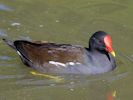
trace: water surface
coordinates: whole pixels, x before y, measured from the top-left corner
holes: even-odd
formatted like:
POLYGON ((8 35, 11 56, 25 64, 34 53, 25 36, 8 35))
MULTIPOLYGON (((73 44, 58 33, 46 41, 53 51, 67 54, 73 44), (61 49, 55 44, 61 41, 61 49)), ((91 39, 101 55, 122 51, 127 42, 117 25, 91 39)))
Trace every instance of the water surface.
POLYGON ((29 68, 22 64, 17 54, 11 49, 1 41, 0 42, 0 100, 54 100, 109 100, 108 98, 114 94, 115 94, 113 98, 116 100, 132 100, 132 96, 133 90, 132 86, 133 78, 133 48, 132 43, 133 33, 133 20, 132 22, 133 15, 132 11, 133 7, 133 0, 109 0, 111 1, 103 0, 78 0, 74 1, 70 0, 50 0, 46 1, 42 0, 0 0, 0 39, 4 37, 12 39, 42 40, 51 41, 59 43, 68 43, 81 45, 88 46, 88 40, 92 33, 99 30, 103 30, 107 32, 112 36, 113 40, 113 45, 116 52, 117 68, 112 72, 107 73, 100 75, 84 76, 86 75, 61 75, 56 77, 62 77, 64 81, 57 81, 53 79, 46 77, 39 76, 35 76, 30 73, 33 69, 29 68))

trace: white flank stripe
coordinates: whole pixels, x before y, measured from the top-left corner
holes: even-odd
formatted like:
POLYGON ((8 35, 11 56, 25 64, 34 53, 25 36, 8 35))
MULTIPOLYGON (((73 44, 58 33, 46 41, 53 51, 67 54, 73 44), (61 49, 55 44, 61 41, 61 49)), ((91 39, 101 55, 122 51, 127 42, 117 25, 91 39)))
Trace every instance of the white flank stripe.
POLYGON ((73 62, 68 62, 68 64, 73 66, 74 65, 76 64, 73 62))
POLYGON ((21 54, 18 50, 17 52, 19 56, 20 55, 21 57, 21 54))
POLYGON ((80 64, 82 63, 76 62, 76 64, 80 64))
POLYGON ((65 67, 69 65, 73 66, 76 65, 80 64, 82 63, 76 62, 77 63, 72 62, 62 63, 53 61, 49 61, 49 63, 57 66, 61 66, 65 67))
POLYGON ((60 66, 58 65, 63 66, 64 66, 65 68, 66 64, 58 62, 53 61, 49 61, 50 64, 55 64, 53 65, 60 66))

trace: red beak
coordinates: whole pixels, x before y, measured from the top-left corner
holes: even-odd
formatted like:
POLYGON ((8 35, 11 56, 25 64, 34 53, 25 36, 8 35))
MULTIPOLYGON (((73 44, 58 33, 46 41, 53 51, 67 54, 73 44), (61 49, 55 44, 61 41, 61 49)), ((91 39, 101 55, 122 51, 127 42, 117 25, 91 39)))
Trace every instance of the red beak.
POLYGON ((112 40, 110 36, 108 35, 107 34, 104 38, 104 42, 106 47, 106 51, 110 53, 115 57, 115 53, 112 47, 112 40))

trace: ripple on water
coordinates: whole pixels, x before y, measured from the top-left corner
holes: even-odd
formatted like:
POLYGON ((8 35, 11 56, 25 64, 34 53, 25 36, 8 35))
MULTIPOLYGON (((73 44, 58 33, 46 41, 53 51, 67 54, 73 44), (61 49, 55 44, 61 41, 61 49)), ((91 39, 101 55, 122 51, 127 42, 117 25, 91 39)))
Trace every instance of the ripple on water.
POLYGON ((1 29, 0 30, 0 36, 4 37, 2 36, 6 37, 7 35, 6 31, 5 31, 1 29))
POLYGON ((7 61, 12 59, 12 57, 6 56, 0 56, 0 60, 6 60, 7 61))
POLYGON ((29 79, 24 79, 16 81, 16 84, 27 85, 48 85, 46 80, 44 79, 45 80, 41 80, 29 79))
POLYGON ((11 79, 22 78, 24 76, 22 75, 0 75, 0 80, 5 79, 11 79))
POLYGON ((129 58, 130 61, 133 62, 133 53, 129 58))
POLYGON ((12 11, 13 9, 6 5, 2 4, 0 4, 0 10, 3 11, 12 11))
POLYGON ((94 76, 96 75, 93 76, 79 75, 78 79, 77 77, 76 79, 75 75, 69 76, 71 75, 65 75, 67 76, 63 75, 62 77, 64 78, 64 82, 58 82, 51 79, 43 78, 40 79, 40 77, 38 80, 37 76, 35 79, 35 77, 33 78, 29 77, 31 78, 26 78, 26 79, 22 77, 21 80, 17 80, 15 83, 15 84, 22 85, 38 86, 53 87, 62 86, 67 88, 71 90, 69 91, 75 91, 73 90, 77 87, 83 86, 87 86, 88 84, 92 84, 98 82, 110 82, 114 81, 119 80, 122 78, 127 76, 129 74, 127 73, 115 73, 117 74, 112 73, 108 74, 108 73, 105 75, 98 75, 94 76))
POLYGON ((28 36, 20 36, 17 38, 24 40, 32 41, 32 39, 28 36))

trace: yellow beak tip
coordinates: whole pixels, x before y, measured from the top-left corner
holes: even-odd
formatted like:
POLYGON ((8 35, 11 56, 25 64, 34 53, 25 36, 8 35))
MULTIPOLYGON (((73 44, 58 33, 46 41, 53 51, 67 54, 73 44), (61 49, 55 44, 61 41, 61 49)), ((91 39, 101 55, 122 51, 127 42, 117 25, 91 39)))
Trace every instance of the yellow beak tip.
POLYGON ((115 57, 116 56, 114 51, 112 51, 111 54, 115 57))

